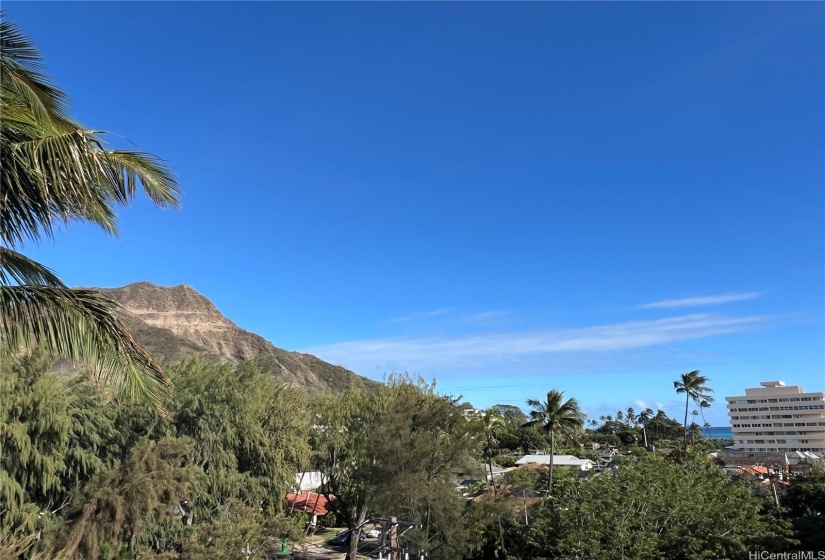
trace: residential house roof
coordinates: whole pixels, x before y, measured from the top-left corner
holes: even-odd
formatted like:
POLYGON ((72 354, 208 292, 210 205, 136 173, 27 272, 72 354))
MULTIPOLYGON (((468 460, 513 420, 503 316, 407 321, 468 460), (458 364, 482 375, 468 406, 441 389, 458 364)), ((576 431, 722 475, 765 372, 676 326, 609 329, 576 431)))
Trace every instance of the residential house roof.
MULTIPOLYGON (((587 468, 594 466, 594 462, 588 459, 580 459, 570 455, 553 455, 553 466, 587 468)), ((530 464, 549 465, 550 459, 550 455, 526 455, 516 462, 516 465, 526 465, 530 464)))
POLYGON ((289 492, 286 496, 288 506, 291 510, 305 512, 311 515, 324 515, 331 511, 329 507, 329 500, 323 495, 313 492, 302 492, 297 494, 289 492))
POLYGON ((789 452, 785 454, 785 458, 787 463, 794 465, 805 462, 809 463, 815 461, 821 460, 821 457, 811 452, 807 451, 796 451, 794 452, 789 452))

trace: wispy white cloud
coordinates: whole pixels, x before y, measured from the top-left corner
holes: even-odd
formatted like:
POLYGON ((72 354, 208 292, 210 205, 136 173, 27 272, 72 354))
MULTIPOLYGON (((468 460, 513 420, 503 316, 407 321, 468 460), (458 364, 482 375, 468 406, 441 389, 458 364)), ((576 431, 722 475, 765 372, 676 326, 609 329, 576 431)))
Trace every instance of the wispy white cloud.
POLYGON ((657 402, 655 403, 657 411, 658 410, 660 410, 664 411, 665 409, 665 408, 664 404, 660 402, 657 402))
POLYGON ((467 315, 462 318, 466 321, 472 323, 486 323, 503 318, 509 314, 504 311, 487 311, 485 312, 480 312, 467 315))
POLYGON ((647 408, 648 406, 644 401, 640 400, 635 400, 634 403, 636 405, 641 409, 643 410, 647 408))
POLYGON ((417 319, 442 315, 449 313, 454 310, 451 308, 442 308, 436 310, 414 313, 389 319, 390 324, 391 323, 408 322, 417 319))
POLYGON ((373 371, 378 367, 389 367, 400 370, 417 371, 433 367, 440 369, 485 366, 523 358, 562 353, 607 353, 667 344, 682 341, 745 331, 764 326, 769 318, 764 316, 729 317, 713 314, 690 314, 676 317, 579 328, 555 329, 446 337, 404 337, 358 340, 315 347, 305 350, 330 362, 343 365, 357 371, 373 371))
POLYGON ((453 311, 453 308, 441 308, 443 309, 432 310, 434 311, 429 311, 424 313, 425 316, 433 316, 442 315, 450 312, 453 311))
POLYGON ((749 292, 747 293, 734 293, 678 299, 663 300, 646 304, 639 306, 641 308, 668 308, 698 306, 715 305, 738 301, 755 299, 763 295, 758 292, 749 292))

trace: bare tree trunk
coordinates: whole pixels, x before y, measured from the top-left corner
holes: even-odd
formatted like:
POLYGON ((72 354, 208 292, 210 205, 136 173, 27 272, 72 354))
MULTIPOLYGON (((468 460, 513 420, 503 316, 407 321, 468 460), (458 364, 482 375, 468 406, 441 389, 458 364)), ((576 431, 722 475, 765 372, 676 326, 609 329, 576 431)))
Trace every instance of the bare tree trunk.
POLYGON ((687 454, 687 442, 688 438, 687 425, 688 416, 689 400, 689 393, 686 388, 686 403, 685 407, 684 430, 684 446, 685 458, 687 454))
POLYGON ((498 517, 498 523, 500 539, 500 548, 506 559, 507 556, 507 552, 504 539, 504 533, 503 528, 501 522, 501 514, 498 517))
POLYGON ((358 551, 360 538, 361 528, 366 517, 366 508, 362 509, 354 523, 349 521, 348 525, 349 531, 347 560, 357 560, 358 551))
POLYGON ((488 454, 488 458, 487 460, 488 464, 488 468, 490 477, 490 481, 493 487, 493 492, 494 498, 497 497, 497 489, 493 475, 492 460, 492 459, 489 453, 488 454))
POLYGON ((525 526, 529 525, 528 515, 527 511, 526 494, 526 489, 522 488, 522 492, 523 502, 524 512, 525 526))
POLYGON ((348 546, 347 560, 357 560, 358 547, 359 543, 358 535, 351 529, 347 540, 348 546))
POLYGON ((551 436, 551 452, 549 460, 549 469, 548 492, 548 499, 552 493, 553 477, 554 460, 555 446, 555 430, 552 428, 550 432, 551 436))
POLYGON ((710 439, 711 435, 710 430, 710 426, 705 417, 704 416, 703 408, 700 403, 700 409, 699 409, 702 416, 703 422, 703 426, 705 429, 705 433, 707 434, 707 438, 710 439))

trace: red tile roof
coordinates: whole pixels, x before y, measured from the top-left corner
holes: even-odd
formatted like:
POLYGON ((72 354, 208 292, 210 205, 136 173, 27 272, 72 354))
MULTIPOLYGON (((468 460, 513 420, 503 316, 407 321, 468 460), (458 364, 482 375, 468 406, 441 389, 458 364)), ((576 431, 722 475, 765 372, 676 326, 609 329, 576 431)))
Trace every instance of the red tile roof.
POLYGON ((302 492, 297 494, 289 493, 286 495, 287 507, 295 511, 305 512, 311 515, 325 515, 331 510, 329 507, 329 500, 323 495, 313 492, 302 492))

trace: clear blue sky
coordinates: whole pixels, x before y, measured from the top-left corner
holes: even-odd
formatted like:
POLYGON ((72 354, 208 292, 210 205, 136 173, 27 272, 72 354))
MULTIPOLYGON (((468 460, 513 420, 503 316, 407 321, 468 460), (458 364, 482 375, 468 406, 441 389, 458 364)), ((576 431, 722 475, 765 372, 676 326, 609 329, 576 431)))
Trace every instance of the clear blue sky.
MULTIPOLYGON (((231 320, 287 349, 307 351, 376 379, 393 370, 419 373, 477 405, 518 404, 556 387, 576 397, 593 417, 640 403, 680 414, 671 382, 682 372, 699 368, 722 398, 773 378, 823 391, 825 380, 825 3, 20 3, 6 2, 3 9, 36 41, 57 84, 72 96, 75 116, 89 127, 114 131, 172 163, 185 190, 182 211, 160 211, 142 199, 123 212, 119 240, 87 227, 72 225, 52 243, 26 248, 74 285, 117 286, 144 279, 163 285, 189 284, 213 301, 231 320)), ((726 424, 723 406, 715 405, 708 416, 713 424, 726 424)))

